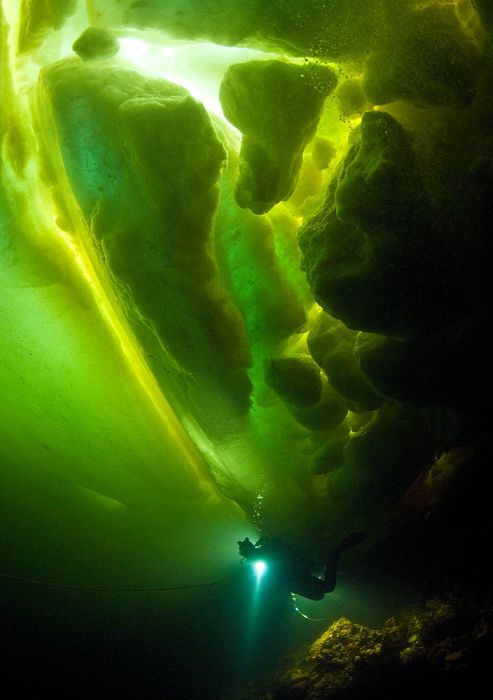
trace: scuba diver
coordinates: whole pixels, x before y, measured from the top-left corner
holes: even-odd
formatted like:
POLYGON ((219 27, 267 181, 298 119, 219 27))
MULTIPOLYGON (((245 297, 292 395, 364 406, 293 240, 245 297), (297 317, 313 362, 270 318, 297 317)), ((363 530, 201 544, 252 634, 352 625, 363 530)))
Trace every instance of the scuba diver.
POLYGON ((238 543, 240 556, 249 563, 264 562, 279 587, 285 588, 289 592, 317 601, 335 589, 336 585, 338 559, 341 553, 359 544, 364 538, 366 534, 357 532, 344 538, 334 549, 330 550, 325 560, 321 576, 317 577, 311 573, 315 566, 314 562, 304 553, 278 539, 262 538, 253 544, 248 537, 238 543))

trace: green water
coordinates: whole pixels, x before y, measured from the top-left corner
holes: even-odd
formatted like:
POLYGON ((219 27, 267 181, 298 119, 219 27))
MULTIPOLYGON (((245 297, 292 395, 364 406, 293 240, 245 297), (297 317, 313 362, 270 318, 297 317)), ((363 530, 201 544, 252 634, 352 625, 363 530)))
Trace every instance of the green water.
POLYGON ((3 673, 20 689, 99 694, 135 693, 142 697, 173 697, 234 698, 259 686, 295 651, 314 640, 328 622, 343 614, 375 622, 394 607, 381 608, 361 585, 343 581, 327 603, 298 602, 305 613, 328 620, 310 623, 297 614, 289 597, 268 595, 240 564, 235 541, 247 535, 254 539, 257 532, 233 503, 199 487, 173 440, 167 438, 128 372, 118 350, 104 329, 89 296, 74 299, 60 278, 46 279, 47 272, 16 239, 13 220, 3 222, 4 257, 1 270, 2 412, 0 448, 2 471, 0 548, 2 559, 1 572, 35 581, 1 578, 3 673), (174 591, 120 592, 111 589, 183 586, 216 582, 210 587, 174 591), (110 589, 105 592, 66 589, 62 586, 110 589), (36 580, 61 585, 56 588, 38 584, 36 580))
POLYGON ((237 699, 256 696, 337 617, 374 626, 424 594, 439 567, 474 569, 486 543, 480 512, 489 510, 482 461, 466 466, 489 435, 491 316, 492 112, 491 9, 484 0, 274 0, 173 0, 1 0, 0 5, 0 518, 1 671, 20 693, 75 696, 237 699), (320 602, 298 599, 299 605, 239 564, 238 539, 277 536, 323 562, 328 548, 355 530, 367 532, 367 540, 342 558, 337 589, 320 602))

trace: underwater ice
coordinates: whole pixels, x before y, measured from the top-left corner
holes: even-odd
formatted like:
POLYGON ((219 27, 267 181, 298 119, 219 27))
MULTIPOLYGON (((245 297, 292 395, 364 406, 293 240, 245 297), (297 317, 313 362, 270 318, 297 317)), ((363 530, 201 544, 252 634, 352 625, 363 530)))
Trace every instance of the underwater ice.
POLYGON ((7 342, 2 350, 10 418, 2 427, 9 465, 22 461, 124 505, 148 500, 172 511, 185 495, 187 517, 178 517, 171 544, 185 519, 192 529, 204 525, 200 511, 207 503, 243 523, 237 503, 255 527, 317 549, 316 531, 335 536, 377 525, 436 456, 477 439, 485 429, 491 378, 488 368, 491 241, 488 235, 492 188, 490 18, 487 3, 375 0, 315 2, 305 11, 297 2, 95 2, 47 2, 3 3, 0 125, 3 139, 2 270, 5 290, 1 306, 7 342), (212 95, 205 100, 195 77, 210 71, 212 95), (26 411, 38 418, 26 427, 26 411), (29 433, 29 451, 19 434, 29 433))

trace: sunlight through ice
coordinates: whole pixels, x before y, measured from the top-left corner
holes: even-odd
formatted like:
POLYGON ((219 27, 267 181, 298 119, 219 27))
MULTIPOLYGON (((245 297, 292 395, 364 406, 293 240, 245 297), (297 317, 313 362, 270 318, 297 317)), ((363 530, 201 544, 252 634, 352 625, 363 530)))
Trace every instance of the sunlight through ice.
POLYGON ((146 34, 146 39, 137 36, 119 38, 120 48, 119 58, 144 73, 157 78, 162 78, 184 87, 211 112, 222 118, 223 114, 219 99, 219 88, 225 72, 231 64, 261 59, 278 58, 277 55, 244 48, 221 46, 206 42, 178 41, 154 34, 146 34))

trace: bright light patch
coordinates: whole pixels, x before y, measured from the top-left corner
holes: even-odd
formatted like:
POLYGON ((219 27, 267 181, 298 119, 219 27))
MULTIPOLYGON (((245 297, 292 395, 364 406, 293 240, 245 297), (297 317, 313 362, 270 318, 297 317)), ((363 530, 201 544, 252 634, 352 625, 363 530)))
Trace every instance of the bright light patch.
POLYGON ((133 36, 119 38, 120 50, 118 56, 120 60, 153 77, 164 79, 184 87, 210 111, 218 116, 223 117, 222 109, 219 100, 219 88, 225 72, 231 64, 257 59, 278 57, 273 54, 244 48, 220 46, 212 43, 174 40, 157 33, 145 32, 145 39, 137 33, 133 36))
POLYGON ((262 578, 266 571, 267 567, 266 563, 263 561, 256 561, 253 567, 256 575, 258 579, 262 578))

